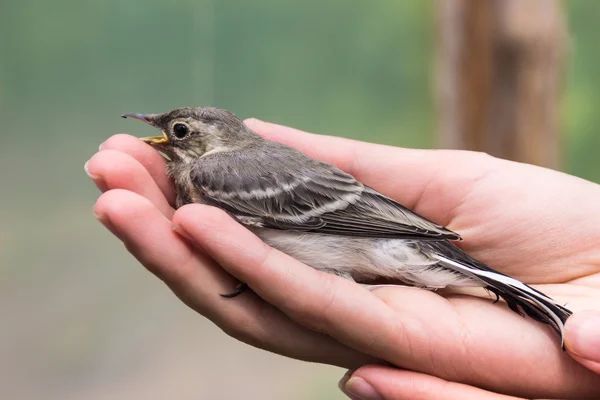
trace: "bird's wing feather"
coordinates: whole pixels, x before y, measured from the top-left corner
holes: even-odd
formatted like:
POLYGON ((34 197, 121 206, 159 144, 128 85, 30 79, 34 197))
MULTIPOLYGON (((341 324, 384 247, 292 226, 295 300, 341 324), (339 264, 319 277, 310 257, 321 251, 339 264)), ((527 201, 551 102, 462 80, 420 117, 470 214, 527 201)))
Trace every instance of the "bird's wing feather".
POLYGON ((359 182, 355 178, 328 164, 316 161, 288 148, 269 152, 264 149, 254 154, 247 150, 237 153, 217 153, 202 159, 191 175, 193 183, 203 194, 208 203, 224 209, 244 223, 269 228, 298 230, 352 236, 392 238, 446 239, 459 240, 460 236, 424 218, 359 182), (286 156, 285 151, 294 153, 286 156))
POLYGON ((346 209, 321 216, 326 225, 321 230, 324 234, 329 231, 346 230, 349 236, 358 231, 360 236, 420 238, 460 240, 459 235, 418 215, 391 199, 377 192, 373 188, 366 187, 358 201, 350 205, 346 209))

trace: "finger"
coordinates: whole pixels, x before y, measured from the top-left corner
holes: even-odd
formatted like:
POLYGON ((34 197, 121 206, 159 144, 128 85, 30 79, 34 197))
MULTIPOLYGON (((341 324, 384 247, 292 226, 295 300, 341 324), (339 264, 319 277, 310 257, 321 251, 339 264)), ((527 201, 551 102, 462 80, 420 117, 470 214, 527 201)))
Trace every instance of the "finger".
POLYGON ((441 379, 430 375, 378 365, 369 365, 360 368, 340 382, 340 388, 343 392, 352 397, 367 400, 453 400, 457 399, 466 400, 516 400, 520 398, 490 392, 474 387, 441 379))
POLYGON ((267 139, 283 143, 297 149, 311 157, 330 163, 351 174, 357 179, 406 206, 442 225, 447 225, 454 217, 454 210, 469 190, 474 182, 494 168, 500 160, 481 153, 456 150, 426 150, 402 148, 369 143, 342 138, 303 132, 295 129, 253 119, 244 121, 248 126, 267 139))
POLYGON ((174 216, 173 225, 175 230, 188 237, 227 270, 239 279, 248 283, 253 290, 268 302, 275 305, 295 320, 300 321, 316 331, 326 331, 345 342, 359 345, 364 341, 373 342, 382 347, 375 349, 374 354, 382 355, 391 350, 381 338, 377 328, 384 321, 391 320, 392 316, 383 302, 358 286, 346 280, 311 269, 292 258, 267 246, 257 237, 237 223, 221 210, 203 205, 188 205, 179 209, 174 216), (357 320, 361 320, 361 326, 356 325, 357 320))
POLYGON ((568 351, 573 358, 583 365, 596 373, 600 374, 600 312, 596 311, 584 311, 572 315, 567 321, 565 327, 565 345, 568 351))
POLYGON ((118 134, 111 137, 100 145, 100 150, 109 150, 107 149, 117 150, 128 154, 140 162, 148 171, 151 177, 155 180, 157 185, 162 191, 170 204, 174 206, 175 198, 175 192, 171 182, 166 175, 165 170, 166 163, 164 158, 152 147, 133 136, 125 134, 118 134))
POLYGON ((176 295, 192 308, 210 319, 231 336, 257 347, 302 360, 327 363, 351 368, 378 361, 374 358, 354 351, 326 336, 315 333, 294 323, 277 309, 265 303, 251 292, 244 293, 238 301, 222 298, 219 293, 230 292, 237 282, 211 259, 202 253, 193 249, 172 231, 170 221, 147 199, 126 190, 111 190, 101 195, 94 208, 94 212, 101 222, 105 225, 123 241, 130 252, 150 271, 166 282, 176 295))
POLYGON ((293 320, 318 332, 324 332, 350 347, 408 369, 432 374, 451 381, 466 383, 496 391, 510 383, 514 394, 579 393, 592 393, 600 381, 597 377, 579 366, 561 352, 555 338, 534 322, 525 319, 505 308, 482 299, 458 296, 449 301, 431 292, 410 288, 388 288, 399 294, 397 304, 389 296, 390 290, 378 289, 374 294, 347 280, 317 271, 270 247, 217 208, 199 205, 187 205, 178 210, 173 219, 174 228, 183 233, 233 275, 247 283, 261 297, 281 310, 293 320), (524 376, 524 372, 542 364, 548 366, 542 374, 524 376), (519 363, 519 368, 514 367, 516 354, 527 354, 519 363))
POLYGON ((113 189, 124 189, 138 194, 148 199, 164 215, 170 219, 174 212, 161 190, 146 168, 139 162, 131 156, 123 152, 115 150, 105 150, 95 154, 85 165, 85 170, 101 191, 113 189))

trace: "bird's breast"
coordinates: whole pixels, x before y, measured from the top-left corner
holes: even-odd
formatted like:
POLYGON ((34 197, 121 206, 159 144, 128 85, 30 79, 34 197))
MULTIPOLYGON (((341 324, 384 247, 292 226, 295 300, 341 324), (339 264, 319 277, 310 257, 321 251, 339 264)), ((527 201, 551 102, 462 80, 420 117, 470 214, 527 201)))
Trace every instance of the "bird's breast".
POLYGON ((200 191, 195 186, 191 178, 191 173, 192 169, 190 164, 181 164, 171 163, 167 165, 167 174, 175 186, 176 194, 176 209, 186 204, 190 204, 195 203, 204 204, 206 203, 200 191))

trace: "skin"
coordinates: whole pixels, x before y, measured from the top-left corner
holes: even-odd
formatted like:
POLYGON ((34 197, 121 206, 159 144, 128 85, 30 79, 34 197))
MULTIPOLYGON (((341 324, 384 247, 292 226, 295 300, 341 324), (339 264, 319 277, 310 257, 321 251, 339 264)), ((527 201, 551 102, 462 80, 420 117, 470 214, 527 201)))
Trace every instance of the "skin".
MULTIPOLYGON (((294 358, 330 364, 357 370, 340 385, 346 392, 362 380, 386 399, 407 398, 429 399, 440 390, 451 390, 455 395, 446 398, 510 399, 497 393, 527 397, 597 398, 600 394, 599 365, 586 359, 569 329, 572 317, 567 324, 566 352, 561 351, 558 337, 546 326, 524 318, 488 299, 449 293, 444 295, 408 287, 383 287, 370 292, 352 282, 313 269, 265 245, 259 239, 220 210, 202 205, 187 205, 176 211, 172 208, 175 195, 164 171, 164 160, 156 151, 133 136, 117 135, 108 139, 86 165, 87 172, 103 193, 93 207, 96 216, 148 270, 164 281, 183 302, 215 323, 228 334, 251 345, 294 358), (239 281, 247 282, 252 290, 234 299, 224 299, 217 294, 231 292, 239 281)), ((471 255, 498 270, 522 280, 576 311, 600 309, 600 233, 597 206, 600 196, 600 186, 568 175, 537 167, 497 159, 477 152, 403 149, 311 134, 251 119, 245 123, 267 139, 283 142, 308 154, 336 166, 429 219, 461 234, 464 240, 459 245, 471 255)))

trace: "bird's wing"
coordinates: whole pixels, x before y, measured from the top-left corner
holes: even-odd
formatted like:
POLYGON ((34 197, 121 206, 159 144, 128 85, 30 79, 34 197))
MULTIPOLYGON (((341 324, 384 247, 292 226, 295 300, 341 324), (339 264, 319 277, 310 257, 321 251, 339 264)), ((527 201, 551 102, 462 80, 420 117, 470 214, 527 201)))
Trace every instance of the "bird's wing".
POLYGON ((207 203, 224 209, 245 224, 268 228, 298 230, 351 236, 391 238, 414 238, 439 240, 443 239, 460 240, 459 235, 424 218, 359 182, 352 176, 330 165, 313 160, 298 153, 285 157, 278 150, 266 155, 264 151, 256 155, 240 154, 236 155, 217 153, 201 160, 191 174, 192 182, 202 193, 207 203))
POLYGON ((321 219, 325 222, 325 226, 319 231, 323 233, 337 233, 344 230, 346 235, 385 237, 417 238, 462 240, 458 234, 430 221, 415 213, 393 200, 381 194, 369 187, 365 186, 361 198, 344 209, 322 215, 321 219))

